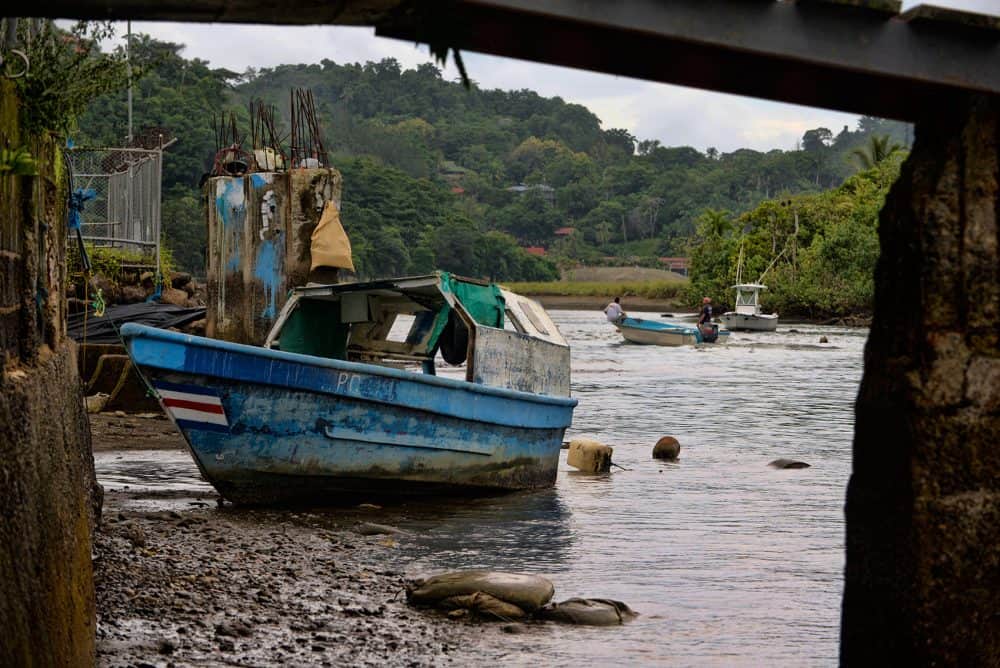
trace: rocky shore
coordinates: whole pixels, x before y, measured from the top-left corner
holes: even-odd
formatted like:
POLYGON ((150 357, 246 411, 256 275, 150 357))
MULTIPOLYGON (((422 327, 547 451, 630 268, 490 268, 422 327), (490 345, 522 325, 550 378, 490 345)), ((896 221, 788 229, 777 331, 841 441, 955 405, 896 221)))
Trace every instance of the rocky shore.
MULTIPOLYGON (((510 651, 501 644, 506 635, 502 624, 480 625, 409 607, 405 600, 404 558, 399 554, 406 535, 365 531, 373 523, 405 523, 399 510, 384 510, 370 504, 324 511, 248 509, 219 504, 215 493, 165 492, 126 488, 107 490, 93 552, 98 615, 97 640, 98 666, 276 665, 385 666, 463 665, 498 658, 510 651)), ((108 414, 91 416, 95 451, 111 457, 136 445, 139 449, 182 448, 181 438, 166 419, 108 414)))

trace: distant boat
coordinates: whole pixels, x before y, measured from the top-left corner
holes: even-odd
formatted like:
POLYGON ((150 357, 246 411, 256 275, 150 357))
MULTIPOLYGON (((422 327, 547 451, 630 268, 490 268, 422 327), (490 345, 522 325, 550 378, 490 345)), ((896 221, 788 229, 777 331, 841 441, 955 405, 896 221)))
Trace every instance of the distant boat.
POLYGON ((766 290, 767 286, 761 283, 765 276, 784 253, 785 249, 777 254, 755 283, 742 283, 744 249, 742 241, 740 246, 736 272, 736 285, 732 286, 735 291, 736 301, 736 310, 724 313, 719 319, 729 330, 744 331, 776 331, 778 319, 778 314, 762 314, 759 298, 760 291, 766 290))
POLYGON ((667 346, 676 346, 693 345, 703 343, 725 343, 730 335, 728 331, 720 330, 718 326, 713 324, 702 327, 680 325, 636 318, 626 317, 615 323, 619 331, 626 340, 634 343, 667 346))
POLYGON ((250 505, 294 501, 323 502, 347 495, 353 499, 443 492, 479 493, 547 487, 554 485, 562 440, 577 401, 570 397, 570 351, 555 325, 537 302, 485 283, 440 273, 419 277, 294 289, 262 348, 130 324, 120 329, 130 355, 187 441, 203 475, 226 499, 250 505), (439 350, 449 364, 467 363, 464 381, 435 376, 435 357, 439 350), (405 336, 390 336, 394 322, 401 313, 414 316, 405 336))
POLYGON ((736 310, 724 313, 719 319, 730 330, 763 331, 775 331, 778 323, 778 314, 762 314, 759 302, 759 291, 768 289, 765 285, 757 283, 750 284, 738 284, 732 287, 736 290, 736 310))

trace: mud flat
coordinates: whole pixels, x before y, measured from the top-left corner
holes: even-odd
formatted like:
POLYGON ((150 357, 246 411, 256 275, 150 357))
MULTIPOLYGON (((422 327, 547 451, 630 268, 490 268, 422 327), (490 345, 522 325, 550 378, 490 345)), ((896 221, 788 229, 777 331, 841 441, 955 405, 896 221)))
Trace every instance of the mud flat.
MULTIPOLYGON (((546 309, 559 310, 594 310, 600 314, 616 294, 595 296, 587 295, 531 295, 531 297, 543 305, 546 309)), ((691 307, 680 304, 675 301, 664 299, 652 299, 640 297, 627 296, 622 298, 622 304, 626 311, 662 311, 666 312, 693 311, 691 307)))
MULTIPOLYGON (((405 512, 368 507, 316 511, 248 509, 218 504, 214 491, 177 491, 111 484, 105 494, 101 526, 95 537, 94 560, 98 615, 97 640, 98 666, 278 665, 376 665, 381 666, 466 665, 510 656, 510 648, 502 648, 503 630, 497 625, 486 627, 407 607, 403 594, 406 557, 399 543, 406 535, 361 535, 357 529, 360 522, 393 523, 405 529, 405 512)), ((112 415, 91 416, 95 451, 126 457, 128 450, 182 449, 185 444, 167 419, 112 415)))

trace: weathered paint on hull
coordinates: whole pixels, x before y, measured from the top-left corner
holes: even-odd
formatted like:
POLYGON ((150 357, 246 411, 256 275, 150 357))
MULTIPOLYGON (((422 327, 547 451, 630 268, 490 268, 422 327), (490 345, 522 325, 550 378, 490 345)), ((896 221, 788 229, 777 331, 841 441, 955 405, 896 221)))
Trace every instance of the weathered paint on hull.
POLYGON ((773 317, 737 314, 732 315, 727 313, 723 315, 720 319, 726 326, 729 330, 746 331, 775 331, 777 326, 778 321, 778 317, 773 317))
POLYGON ((324 501, 343 494, 406 495, 445 491, 462 493, 528 489, 551 486, 555 480, 560 446, 576 401, 568 398, 541 396, 373 366, 285 353, 129 325, 122 330, 132 356, 188 442, 204 477, 225 497, 240 503, 257 504, 290 501, 324 501))

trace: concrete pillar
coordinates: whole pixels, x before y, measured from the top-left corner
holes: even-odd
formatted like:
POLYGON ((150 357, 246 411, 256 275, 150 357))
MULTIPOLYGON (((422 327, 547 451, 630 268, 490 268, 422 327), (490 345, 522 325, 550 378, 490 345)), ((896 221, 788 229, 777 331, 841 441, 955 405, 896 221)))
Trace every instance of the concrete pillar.
POLYGON ((875 315, 865 354, 865 370, 857 402, 852 474, 847 493, 847 559, 843 608, 841 660, 843 665, 1000 665, 1000 292, 1000 255, 998 251, 1000 104, 993 98, 949 99, 949 111, 917 124, 914 148, 886 202, 880 221, 881 256, 876 271, 875 315))
POLYGON ((38 176, 0 175, 0 445, 0 666, 84 666, 94 664, 95 606, 91 558, 91 535, 99 509, 89 430, 80 389, 74 345, 65 335, 65 254, 67 230, 65 176, 56 140, 22 135, 17 124, 19 99, 12 83, 0 77, 0 142, 5 146, 27 146, 38 164, 38 176))
POLYGON ((326 200, 334 200, 339 206, 341 193, 341 175, 335 170, 326 168, 254 173, 243 177, 214 177, 207 183, 208 266, 206 332, 208 336, 242 343, 261 344, 285 302, 288 291, 309 281, 311 236, 326 200))

